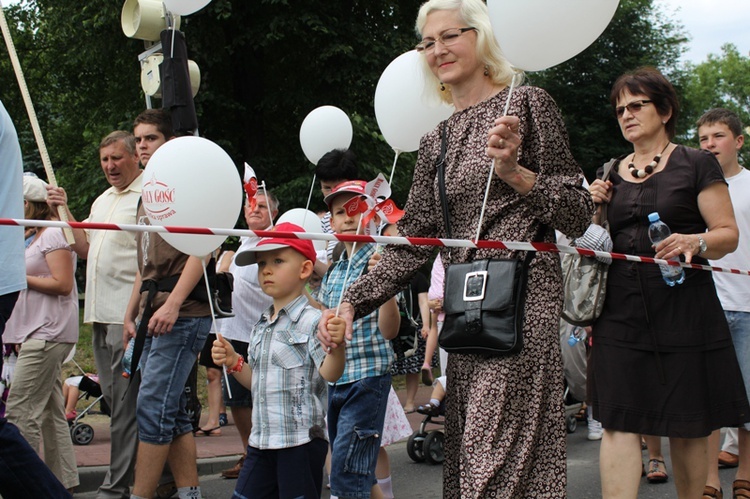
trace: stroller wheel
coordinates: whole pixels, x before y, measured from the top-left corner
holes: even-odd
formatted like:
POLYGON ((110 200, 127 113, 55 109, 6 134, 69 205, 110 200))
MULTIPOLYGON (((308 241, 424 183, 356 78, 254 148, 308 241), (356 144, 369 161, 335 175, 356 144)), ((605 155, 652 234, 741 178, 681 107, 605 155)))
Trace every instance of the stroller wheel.
POLYGON ((94 435, 94 431, 92 427, 88 424, 84 423, 78 423, 73 426, 70 431, 72 439, 74 444, 81 445, 88 445, 93 439, 94 435))
POLYGON ((442 464, 444 460, 444 435, 442 431, 434 430, 429 432, 425 438, 423 444, 424 457, 429 464, 442 464))
POLYGON ((576 431, 577 427, 577 419, 575 415, 571 415, 566 418, 566 429, 568 433, 573 433, 576 431))
POLYGON ((418 431, 415 431, 409 438, 407 442, 407 452, 409 456, 413 461, 418 462, 424 462, 425 458, 423 450, 423 445, 425 438, 425 434, 418 431))

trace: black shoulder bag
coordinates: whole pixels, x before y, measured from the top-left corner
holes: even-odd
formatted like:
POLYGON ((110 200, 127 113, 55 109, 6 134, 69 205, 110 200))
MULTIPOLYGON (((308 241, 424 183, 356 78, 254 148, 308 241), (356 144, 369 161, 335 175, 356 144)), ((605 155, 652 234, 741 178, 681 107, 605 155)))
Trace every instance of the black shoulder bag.
MULTIPOLYGON (((537 252, 529 251, 523 261, 514 258, 502 259, 485 259, 449 265, 446 270, 443 307, 445 314, 444 324, 438 340, 441 347, 449 353, 480 354, 491 356, 513 355, 521 351, 523 344, 522 332, 527 283, 528 267, 537 252)), ((445 183, 446 128, 442 132, 441 152, 437 167, 440 194, 446 233, 447 238, 452 238, 445 183)), ((546 230, 546 225, 541 225, 535 238, 540 239, 546 230)))

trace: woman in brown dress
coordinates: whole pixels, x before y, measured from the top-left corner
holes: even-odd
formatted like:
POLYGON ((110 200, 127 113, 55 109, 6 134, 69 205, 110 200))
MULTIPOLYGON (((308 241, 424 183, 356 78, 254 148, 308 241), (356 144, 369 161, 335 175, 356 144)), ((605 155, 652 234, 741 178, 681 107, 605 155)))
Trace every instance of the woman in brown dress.
MULTIPOLYGON (((603 311, 593 328, 593 345, 589 362, 589 392, 594 416, 604 427, 600 458, 603 497, 636 498, 641 474, 640 434, 669 437, 675 483, 679 498, 698 497, 721 498, 721 491, 705 486, 707 473, 707 436, 716 428, 738 426, 750 419, 750 410, 729 330, 710 272, 685 268, 685 282, 668 287, 657 266, 617 260, 609 268, 607 293, 603 311)), ((625 139, 633 144, 633 151, 613 167, 609 181, 595 180, 589 188, 595 203, 608 203, 607 215, 615 252, 668 259, 678 257, 688 262, 707 264, 706 258, 717 259, 737 248, 738 234, 727 185, 718 162, 712 154, 672 144, 679 105, 673 86, 654 68, 644 68, 618 78, 609 97, 625 139), (671 229, 672 235, 653 248, 648 236, 648 215, 655 211, 671 229)))
MULTIPOLYGON (((421 7, 416 26, 423 39, 417 47, 424 57, 427 78, 442 98, 456 107, 455 113, 422 139, 405 215, 397 227, 404 236, 446 237, 436 174, 443 127, 447 133, 446 188, 454 239, 475 239, 489 168, 495 167, 480 238, 502 241, 531 241, 542 224, 547 226, 543 240, 554 241, 554 228, 577 237, 587 229, 593 210, 591 198, 582 186, 583 174, 569 151, 567 134, 558 109, 548 94, 539 88, 521 87, 513 90, 508 116, 502 118, 513 72, 501 55, 490 26, 486 5, 480 0, 431 0, 421 7)), ((444 478, 444 498, 560 498, 566 495, 566 435, 564 426, 563 379, 558 333, 562 296, 559 256, 551 253, 537 253, 530 266, 523 332, 525 345, 519 354, 497 357, 453 353, 449 355, 444 478)), ((426 246, 388 246, 379 264, 355 283, 345 295, 341 316, 363 316, 400 290, 435 250, 426 246)), ((457 249, 440 251, 445 265, 477 259, 505 257, 524 258, 523 252, 457 249)), ((324 315, 319 338, 327 344, 324 315)))

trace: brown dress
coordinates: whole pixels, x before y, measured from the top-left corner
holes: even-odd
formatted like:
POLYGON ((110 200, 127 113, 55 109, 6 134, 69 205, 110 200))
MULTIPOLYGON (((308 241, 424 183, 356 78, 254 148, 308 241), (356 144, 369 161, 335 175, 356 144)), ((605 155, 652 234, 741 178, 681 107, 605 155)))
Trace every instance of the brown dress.
MULTIPOLYGON (((566 435, 564 426, 563 379, 558 332, 562 295, 559 257, 552 253, 538 253, 531 263, 524 326, 524 348, 518 355, 490 358, 474 355, 453 354, 449 355, 444 478, 444 498, 560 498, 566 495, 566 435)), ((531 87, 515 88, 508 114, 520 117, 521 146, 517 162, 538 174, 533 189, 524 197, 494 176, 480 238, 505 241, 531 241, 541 223, 549 226, 544 240, 554 241, 554 228, 574 237, 585 232, 594 209, 588 191, 582 187, 583 175, 569 151, 567 134, 557 107, 546 91, 531 87)), ((487 134, 495 119, 501 116, 508 93, 507 88, 494 97, 455 114, 422 139, 412 185, 399 231, 404 236, 445 237, 436 173, 441 127, 447 126, 446 187, 454 239, 474 239, 491 161, 486 154, 487 134)), ((354 305, 357 317, 367 313, 400 290, 435 250, 431 246, 388 246, 379 265, 358 280, 344 297, 354 305)), ((440 250, 444 264, 491 257, 526 256, 505 250, 467 250, 440 250)))
MULTIPOLYGON (((670 287, 664 282, 657 266, 614 259, 609 270, 604 308, 593 328, 593 341, 588 368, 588 393, 595 417, 607 429, 643 434, 687 438, 702 437, 721 427, 736 427, 750 419, 750 409, 728 326, 710 272, 685 268, 685 283, 670 287)), ((653 257, 654 251, 648 236, 648 214, 654 212, 676 233, 697 234, 706 231, 706 226, 698 206, 698 194, 713 183, 725 182, 719 163, 713 155, 679 145, 671 154, 663 170, 650 176, 642 183, 626 182, 621 175, 631 175, 622 163, 612 174, 613 192, 607 213, 615 252, 653 257)), ((707 264, 705 259, 695 256, 693 263, 707 264)))

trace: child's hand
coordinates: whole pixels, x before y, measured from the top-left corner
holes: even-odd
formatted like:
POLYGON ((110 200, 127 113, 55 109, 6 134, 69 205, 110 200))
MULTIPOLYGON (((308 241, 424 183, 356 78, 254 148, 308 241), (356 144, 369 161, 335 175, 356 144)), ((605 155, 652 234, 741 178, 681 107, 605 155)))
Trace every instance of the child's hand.
POLYGON ((375 251, 368 261, 368 272, 372 271, 379 261, 381 260, 382 256, 380 253, 376 252, 375 251))
POLYGON ((439 299, 433 299, 428 301, 428 305, 430 309, 436 312, 441 312, 442 310, 442 299, 437 298, 439 299))
POLYGON ((234 367, 237 363, 239 355, 235 351, 229 341, 223 338, 222 334, 217 334, 217 338, 213 343, 211 351, 212 359, 216 365, 223 366, 230 368, 234 367))
POLYGON ((429 336, 430 331, 430 327, 424 326, 423 326, 421 330, 421 335, 423 339, 427 339, 429 336))
POLYGON ((342 318, 333 316, 328 319, 327 325, 327 329, 333 343, 341 346, 344 342, 344 338, 346 326, 346 321, 342 318))

